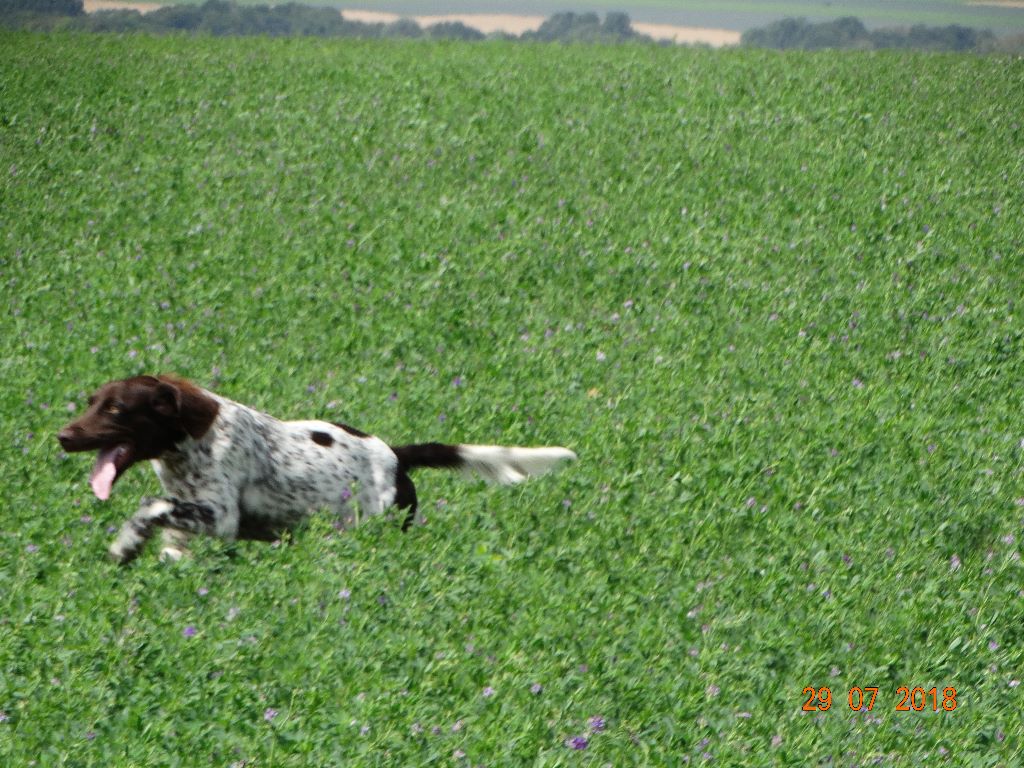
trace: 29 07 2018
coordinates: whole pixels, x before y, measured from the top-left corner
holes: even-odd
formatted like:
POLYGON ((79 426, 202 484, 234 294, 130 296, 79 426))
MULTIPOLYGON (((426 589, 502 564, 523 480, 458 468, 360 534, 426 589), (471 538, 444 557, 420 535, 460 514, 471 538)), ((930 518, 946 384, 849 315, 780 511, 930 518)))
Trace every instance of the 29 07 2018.
MULTIPOLYGON (((896 689, 895 711, 902 712, 942 711, 951 712, 958 707, 956 688, 951 687, 940 688, 934 687, 929 688, 901 686, 896 689)), ((862 687, 856 686, 849 689, 847 693, 847 704, 850 709, 856 711, 873 711, 880 688, 872 686, 862 687)), ((807 697, 802 707, 803 711, 828 711, 833 705, 833 694, 830 688, 808 686, 803 689, 803 694, 807 697)))

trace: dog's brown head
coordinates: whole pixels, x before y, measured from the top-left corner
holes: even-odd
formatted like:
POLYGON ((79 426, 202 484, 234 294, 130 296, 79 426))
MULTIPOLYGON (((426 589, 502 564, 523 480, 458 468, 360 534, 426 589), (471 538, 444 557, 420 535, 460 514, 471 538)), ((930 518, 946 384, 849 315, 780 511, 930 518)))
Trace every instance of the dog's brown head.
POLYGON ((90 478, 90 484, 96 496, 102 500, 107 499, 116 480, 135 462, 157 458, 187 437, 198 439, 209 429, 217 415, 219 407, 217 401, 190 382, 170 376, 138 376, 104 384, 89 399, 89 407, 82 416, 64 427, 58 434, 58 439, 65 451, 74 452, 97 450, 99 454, 90 478))

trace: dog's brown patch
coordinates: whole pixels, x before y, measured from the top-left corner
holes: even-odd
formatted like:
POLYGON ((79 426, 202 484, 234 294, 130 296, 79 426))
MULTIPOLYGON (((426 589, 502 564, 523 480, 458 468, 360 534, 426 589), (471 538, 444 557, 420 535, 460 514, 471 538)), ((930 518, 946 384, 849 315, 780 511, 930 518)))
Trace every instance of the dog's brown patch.
POLYGON ((372 436, 368 434, 348 425, 342 423, 332 422, 332 423, 342 429, 349 434, 359 438, 367 438, 372 436))
POLYGON ((331 447, 335 440, 327 433, 320 431, 313 431, 311 434, 311 439, 318 445, 325 447, 331 447))

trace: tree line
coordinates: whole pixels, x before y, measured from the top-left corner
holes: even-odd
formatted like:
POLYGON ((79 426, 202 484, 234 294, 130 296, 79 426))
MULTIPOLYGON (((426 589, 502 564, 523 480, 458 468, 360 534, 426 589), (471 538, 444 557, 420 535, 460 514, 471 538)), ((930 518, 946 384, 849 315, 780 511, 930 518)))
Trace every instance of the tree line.
MULTIPOLYGON (((482 40, 488 37, 480 31, 459 22, 442 22, 424 28, 411 19, 401 19, 388 23, 369 23, 347 19, 335 9, 302 5, 294 2, 273 6, 239 4, 230 0, 208 0, 200 5, 168 5, 144 14, 134 10, 104 10, 86 14, 82 0, 0 0, 0 26, 40 30, 77 30, 95 32, 197 33, 218 36, 234 35, 351 37, 364 38, 408 38, 482 40)), ((501 32, 488 36, 499 39, 575 42, 654 42, 650 38, 634 31, 628 14, 609 11, 602 20, 596 13, 566 13, 552 15, 537 29, 518 36, 501 32)))
POLYGON ((986 53, 994 51, 1024 51, 1024 35, 998 38, 991 31, 975 29, 959 25, 937 26, 914 25, 909 27, 869 29, 857 18, 845 17, 838 19, 814 24, 803 18, 789 18, 743 32, 740 45, 763 48, 813 50, 824 49, 857 49, 861 50, 900 49, 986 53))

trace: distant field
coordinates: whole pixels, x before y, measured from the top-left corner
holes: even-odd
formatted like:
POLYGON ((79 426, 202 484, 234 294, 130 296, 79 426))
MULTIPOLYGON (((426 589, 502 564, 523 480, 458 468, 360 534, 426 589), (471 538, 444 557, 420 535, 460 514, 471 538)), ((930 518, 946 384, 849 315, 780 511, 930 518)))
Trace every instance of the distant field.
POLYGON ((1024 674, 1024 421, 1022 417, 1024 241, 1023 61, 1000 57, 406 42, 0 34, 0 379, 0 494, 0 766, 345 766, 1020 765, 1024 674), (417 480, 428 523, 402 536, 395 520, 374 519, 345 534, 320 517, 278 546, 199 542, 191 560, 170 566, 149 552, 127 569, 104 560, 112 529, 159 487, 147 466, 133 468, 105 504, 88 494, 89 458, 62 454, 53 436, 99 381, 145 371, 174 371, 284 417, 333 417, 398 442, 426 439, 570 445, 581 457, 567 472, 508 490, 425 471, 417 480))

